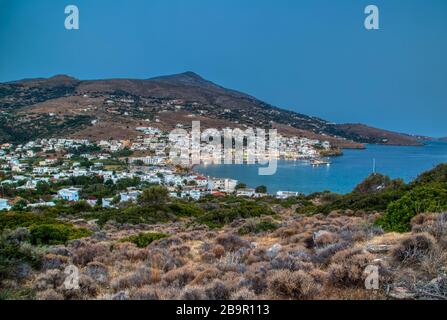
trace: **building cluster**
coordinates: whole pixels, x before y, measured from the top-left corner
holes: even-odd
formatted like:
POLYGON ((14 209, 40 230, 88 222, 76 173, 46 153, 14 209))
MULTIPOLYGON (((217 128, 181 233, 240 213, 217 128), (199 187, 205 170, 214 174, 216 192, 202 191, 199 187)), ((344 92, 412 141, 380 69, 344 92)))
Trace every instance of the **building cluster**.
MULTIPOLYGON (((230 194, 243 197, 261 197, 266 195, 249 188, 238 188, 238 180, 207 177, 188 170, 181 170, 170 161, 168 149, 173 148, 166 134, 158 129, 149 127, 136 128, 145 134, 144 138, 140 137, 135 141, 100 141, 95 143, 82 139, 40 139, 19 145, 6 144, 0 145, 0 210, 10 210, 17 199, 8 198, 3 191, 6 187, 18 190, 36 190, 40 183, 65 186, 56 190, 51 201, 41 199, 40 201, 26 204, 28 207, 53 206, 59 201, 74 202, 84 200, 92 206, 100 205, 106 208, 117 206, 121 202, 135 202, 142 191, 142 187, 133 187, 123 191, 110 198, 100 199, 84 198, 82 189, 77 186, 68 186, 59 182, 69 181, 73 177, 100 177, 104 183, 116 183, 123 179, 135 179, 141 182, 142 186, 153 185, 161 185, 167 188, 171 197, 198 200, 207 195, 220 196, 230 194), (131 154, 120 154, 125 149, 131 154)), ((281 157, 298 159, 317 157, 319 148, 330 149, 330 143, 300 138, 286 138, 280 137, 279 152, 281 157)), ((282 199, 297 196, 296 192, 279 191, 276 196, 282 199)))

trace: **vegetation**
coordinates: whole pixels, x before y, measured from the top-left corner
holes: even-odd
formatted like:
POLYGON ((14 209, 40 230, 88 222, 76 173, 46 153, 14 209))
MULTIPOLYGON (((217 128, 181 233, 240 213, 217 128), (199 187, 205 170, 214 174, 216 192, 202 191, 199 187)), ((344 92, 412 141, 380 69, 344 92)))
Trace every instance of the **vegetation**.
POLYGON ((70 240, 86 237, 92 234, 91 232, 82 228, 76 228, 70 224, 57 221, 51 214, 44 214, 7 212, 9 213, 0 214, 0 231, 9 230, 15 230, 19 228, 27 228, 30 233, 30 242, 35 245, 45 245, 64 244, 70 240))
POLYGON ((132 236, 122 239, 121 238, 121 242, 131 242, 135 244, 138 248, 144 248, 146 247, 154 241, 169 237, 169 235, 161 233, 140 233, 137 235, 132 236))
POLYGON ((240 229, 239 227, 238 233, 241 235, 245 235, 253 233, 256 234, 264 232, 267 232, 276 230, 279 226, 278 224, 274 222, 270 219, 254 219, 252 220, 247 220, 247 221, 240 229))
POLYGON ((159 186, 154 186, 147 189, 143 190, 142 194, 138 197, 138 204, 142 206, 149 207, 162 208, 166 205, 169 200, 169 194, 167 189, 163 187, 159 186))
MULTIPOLYGON (((84 201, 69 203, 60 200, 56 207, 0 213, 0 299, 30 298, 45 299, 345 299, 368 299, 401 298, 392 288, 399 288, 415 298, 447 297, 443 272, 447 261, 447 214, 442 213, 447 207, 447 183, 445 167, 440 166, 408 184, 379 175, 373 175, 357 186, 350 194, 342 195, 325 192, 282 200, 267 196, 258 200, 232 196, 203 198, 199 201, 181 200, 169 198, 167 189, 150 185, 138 199, 138 203, 122 203, 111 209, 90 206, 84 201), (82 270, 80 290, 65 290, 63 269, 71 263, 82 270), (380 285, 377 291, 364 290, 367 267, 372 265, 379 267, 380 285), (68 223, 77 219, 88 221, 95 233, 68 223), (403 235, 396 233, 384 234, 384 231, 409 232, 403 235), (149 229, 149 224, 157 224, 149 229)), ((83 185, 93 193, 100 180, 79 178, 71 181, 83 185)), ((50 184, 38 187, 43 192, 51 192, 54 186, 50 184)), ((125 180, 123 186, 138 182, 125 180)), ((101 182, 112 189, 112 184, 101 182)))
POLYGON ((367 212, 384 212, 384 215, 376 223, 388 231, 406 232, 410 230, 410 223, 412 218, 421 213, 441 212, 447 208, 447 165, 443 164, 423 174, 410 184, 406 184, 401 180, 392 180, 385 176, 378 174, 373 174, 355 188, 351 193, 344 195, 338 195, 330 193, 316 194, 307 197, 301 201, 301 205, 297 209, 297 213, 312 214, 322 213, 325 214, 340 210, 350 210, 354 212, 362 211, 367 212), (314 199, 318 199, 319 204, 315 204, 314 199))
POLYGON ((415 216, 421 213, 428 213, 441 212, 447 208, 447 185, 435 183, 424 186, 419 186, 410 191, 398 200, 390 203, 384 215, 377 223, 388 231, 405 232, 409 231, 411 227, 410 222, 415 216))
POLYGON ((81 238, 90 236, 92 234, 89 230, 81 228, 76 228, 70 225, 64 224, 43 224, 41 225, 35 225, 30 228, 31 239, 31 243, 35 245, 51 245, 66 244, 67 241, 81 238))

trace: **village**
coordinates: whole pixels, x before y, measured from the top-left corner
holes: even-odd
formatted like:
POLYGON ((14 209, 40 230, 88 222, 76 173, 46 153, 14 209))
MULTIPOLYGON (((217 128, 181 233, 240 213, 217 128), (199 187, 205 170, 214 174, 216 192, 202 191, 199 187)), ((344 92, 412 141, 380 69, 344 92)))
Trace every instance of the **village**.
MULTIPOLYGON (((113 208, 120 203, 135 202, 145 186, 154 185, 161 185, 167 188, 171 197, 198 200, 206 195, 221 196, 232 194, 243 197, 258 198, 266 195, 266 188, 250 188, 235 179, 206 177, 193 171, 193 168, 180 168, 173 164, 169 156, 169 150, 173 147, 167 133, 152 127, 140 127, 135 129, 144 134, 134 141, 115 140, 94 142, 83 139, 40 139, 23 144, 15 145, 6 143, 0 146, 0 210, 9 210, 19 203, 21 208, 48 207, 55 206, 58 201, 76 202, 82 200, 94 207, 113 208), (101 198, 83 193, 82 188, 67 184, 70 178, 93 177, 98 178, 105 184, 116 184, 120 181, 133 181, 131 185, 113 195, 101 198), (35 191, 43 185, 60 186, 52 198, 25 199, 17 194, 26 194, 26 191, 35 191), (9 198, 7 190, 17 191, 8 193, 13 196, 9 198)), ((313 159, 319 156, 319 150, 326 150, 330 148, 330 143, 295 137, 280 137, 278 156, 285 159, 313 159)), ((278 191, 276 197, 282 199, 298 196, 298 191, 278 191)))

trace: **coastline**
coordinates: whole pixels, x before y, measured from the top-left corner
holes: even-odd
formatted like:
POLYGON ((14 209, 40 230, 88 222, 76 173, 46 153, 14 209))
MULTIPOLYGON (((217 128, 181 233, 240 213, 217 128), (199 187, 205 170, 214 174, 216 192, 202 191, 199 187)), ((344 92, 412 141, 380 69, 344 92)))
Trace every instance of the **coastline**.
POLYGON ((376 159, 376 171, 392 178, 400 178, 408 182, 415 178, 421 173, 431 169, 438 164, 447 162, 447 142, 432 142, 428 141, 422 146, 365 145, 365 149, 344 149, 343 155, 335 157, 330 157, 332 163, 330 167, 325 166, 313 167, 305 161, 283 160, 278 161, 278 172, 272 176, 258 176, 257 171, 260 165, 204 165, 194 166, 193 171, 199 174, 211 177, 235 179, 246 184, 251 187, 266 185, 270 194, 274 194, 278 191, 294 191, 306 194, 327 191, 343 194, 350 192, 355 186, 374 171, 373 163, 376 159))

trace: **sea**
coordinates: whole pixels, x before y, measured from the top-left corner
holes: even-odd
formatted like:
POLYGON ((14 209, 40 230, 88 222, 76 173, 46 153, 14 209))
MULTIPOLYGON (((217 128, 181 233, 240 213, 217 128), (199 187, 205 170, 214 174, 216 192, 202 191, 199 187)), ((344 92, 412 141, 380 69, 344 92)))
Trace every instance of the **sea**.
POLYGON ((210 177, 223 178, 232 178, 244 183, 253 188, 262 185, 267 186, 269 193, 273 194, 279 191, 294 191, 306 194, 324 191, 330 191, 343 194, 351 192, 355 186, 361 182, 373 172, 381 173, 392 178, 401 178, 406 182, 410 182, 422 173, 442 163, 447 163, 447 142, 438 142, 430 141, 421 146, 399 146, 367 145, 365 150, 344 149, 342 156, 329 158, 330 166, 313 167, 309 161, 278 160, 277 173, 271 176, 259 176, 258 171, 259 165, 201 165, 195 167, 195 171, 210 177))

